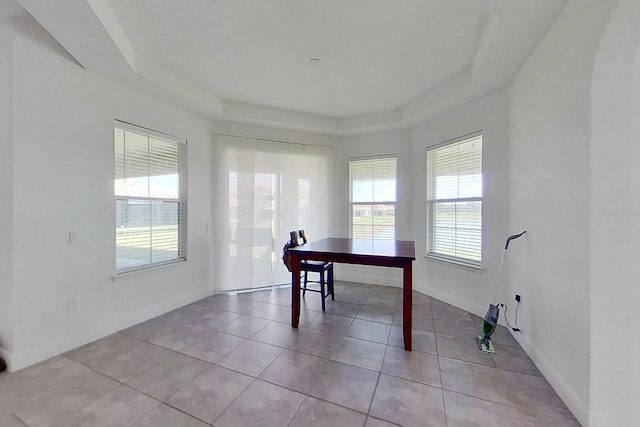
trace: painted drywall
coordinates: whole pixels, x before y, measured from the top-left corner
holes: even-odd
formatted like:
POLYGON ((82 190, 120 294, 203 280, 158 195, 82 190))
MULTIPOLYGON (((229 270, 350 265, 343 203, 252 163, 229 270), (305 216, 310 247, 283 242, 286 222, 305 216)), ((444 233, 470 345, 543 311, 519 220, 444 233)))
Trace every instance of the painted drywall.
POLYGON ((414 265, 414 288, 481 316, 484 315, 494 291, 498 285, 498 300, 509 303, 511 299, 502 291, 504 278, 498 283, 497 272, 506 235, 520 231, 519 227, 508 229, 508 149, 508 133, 509 105, 507 91, 503 89, 487 95, 475 101, 414 128, 411 139, 412 183, 412 233, 416 243, 416 261, 414 265), (480 271, 426 258, 426 151, 427 147, 466 135, 481 130, 483 134, 483 229, 483 267, 480 271))
POLYGON ((523 334, 516 336, 529 355, 581 423, 586 424, 589 405, 590 303, 590 183, 591 179, 590 130, 591 117, 590 104, 591 73, 598 44, 613 1, 583 0, 571 2, 564 10, 513 82, 510 89, 511 122, 509 168, 510 193, 509 226, 511 230, 528 229, 527 237, 509 256, 509 291, 521 294, 520 324, 523 334))
MULTIPOLYGON (((393 155, 397 156, 397 175, 396 238, 402 240, 414 240, 411 228, 411 190, 413 178, 411 173, 410 140, 410 131, 394 131, 340 138, 336 146, 335 183, 342 183, 336 186, 334 203, 336 207, 335 237, 350 237, 350 215, 349 194, 350 190, 349 159, 354 158, 393 155)), ((398 287, 402 286, 402 270, 379 267, 352 265, 336 265, 335 272, 337 278, 343 280, 398 287)))
MULTIPOLYGON (((483 316, 490 298, 489 293, 495 280, 502 245, 507 234, 508 190, 508 98, 506 90, 498 90, 469 104, 409 130, 348 137, 341 137, 336 146, 336 182, 349 182, 348 158, 395 154, 398 158, 398 173, 397 238, 416 241, 416 261, 413 268, 413 286, 418 290, 483 316), (485 257, 483 270, 476 270, 426 259, 426 220, 425 189, 426 147, 474 132, 482 129, 485 136, 484 155, 485 197, 485 257)), ((336 273, 339 279, 386 285, 402 286, 401 270, 359 266, 339 266, 336 273)), ((336 187, 335 205, 337 214, 336 229, 339 236, 349 236, 349 186, 336 187)))
POLYGON ((2 177, 14 186, 3 186, 3 195, 9 198, 0 211, 6 219, 2 225, 14 239, 2 240, 2 259, 2 327, 0 333, 13 371, 200 298, 216 290, 215 276, 213 194, 215 188, 215 134, 222 133, 332 146, 334 137, 227 122, 211 122, 83 70, 75 61, 28 16, 23 15, 3 29, 1 43, 13 48, 2 50, 3 64, 0 72, 13 78, 2 79, 2 120, 12 125, 1 128, 10 135, 2 141, 2 177), (188 139, 188 262, 114 278, 113 217, 113 119, 123 120, 188 139), (69 232, 77 235, 78 243, 69 244, 69 232), (20 189, 10 195, 11 188, 20 189))
POLYGON ((13 309, 12 284, 13 280, 12 253, 13 230, 12 225, 12 203, 13 183, 12 176, 13 164, 12 130, 13 70, 12 66, 13 46, 12 39, 4 26, 0 25, 0 184, 0 247, 0 356, 4 356, 2 348, 10 348, 13 344, 12 315, 13 309))
POLYGON ((637 139, 640 134, 640 4, 635 0, 619 0, 611 15, 597 52, 591 85, 591 188, 591 309, 590 412, 589 423, 590 427, 627 426, 636 425, 640 416, 637 399, 640 394, 640 373, 637 304, 640 297, 638 282, 640 275, 640 186, 640 146, 637 139))
POLYGON ((11 28, 13 78, 12 125, 13 172, 12 217, 13 240, 11 268, 13 272, 13 342, 10 348, 11 368, 15 370, 210 294, 211 290, 210 246, 211 196, 209 189, 211 170, 211 123, 145 95, 119 85, 83 70, 33 21, 26 17, 18 28, 11 28), (112 279, 114 275, 113 130, 115 118, 185 138, 188 142, 188 245, 186 262, 112 279), (77 243, 69 243, 69 232, 76 233, 77 243))

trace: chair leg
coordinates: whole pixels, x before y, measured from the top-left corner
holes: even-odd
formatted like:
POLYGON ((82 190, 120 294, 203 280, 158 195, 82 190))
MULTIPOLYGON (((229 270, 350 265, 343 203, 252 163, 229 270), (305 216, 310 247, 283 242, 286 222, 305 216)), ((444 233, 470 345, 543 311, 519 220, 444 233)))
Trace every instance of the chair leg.
POLYGON ((307 288, 308 271, 305 270, 304 273, 303 296, 305 296, 307 288))
POLYGON ((335 300, 334 281, 333 274, 333 266, 332 264, 328 270, 328 284, 332 299, 333 300, 335 300))
POLYGON ((325 276, 324 271, 320 271, 320 285, 322 310, 324 313, 325 309, 325 276))

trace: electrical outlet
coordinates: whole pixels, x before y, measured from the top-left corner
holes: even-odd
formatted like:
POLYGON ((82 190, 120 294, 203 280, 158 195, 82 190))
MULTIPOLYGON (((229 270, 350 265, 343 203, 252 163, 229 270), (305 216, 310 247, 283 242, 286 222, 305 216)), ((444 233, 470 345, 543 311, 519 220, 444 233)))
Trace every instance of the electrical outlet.
POLYGON ((521 300, 521 296, 518 294, 515 295, 515 300, 518 302, 522 301, 521 300))

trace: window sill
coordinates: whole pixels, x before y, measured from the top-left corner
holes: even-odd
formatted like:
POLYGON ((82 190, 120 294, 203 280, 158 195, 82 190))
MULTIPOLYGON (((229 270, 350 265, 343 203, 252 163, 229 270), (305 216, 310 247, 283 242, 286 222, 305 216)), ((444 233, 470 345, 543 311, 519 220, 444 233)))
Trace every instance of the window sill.
POLYGON ((454 260, 442 257, 427 254, 423 256, 428 260, 440 263, 447 265, 465 269, 471 271, 476 272, 480 272, 484 271, 484 267, 481 265, 477 265, 454 260))
POLYGON ((135 269, 123 271, 116 274, 110 278, 114 282, 133 276, 144 273, 162 269, 184 263, 188 260, 185 259, 178 259, 180 260, 175 260, 164 263, 155 264, 147 267, 143 267, 135 269))

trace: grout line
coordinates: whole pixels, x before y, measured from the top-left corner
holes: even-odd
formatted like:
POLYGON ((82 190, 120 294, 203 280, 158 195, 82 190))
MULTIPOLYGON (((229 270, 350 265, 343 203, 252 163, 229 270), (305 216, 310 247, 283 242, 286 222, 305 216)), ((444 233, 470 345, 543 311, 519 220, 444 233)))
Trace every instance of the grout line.
MULTIPOLYGON (((202 422, 208 426, 212 425, 206 421, 186 412, 183 410, 170 404, 167 402, 160 402, 160 405, 164 405, 181 413, 189 417, 197 420, 202 422)), ((148 413, 144 415, 146 416, 148 413)))
POLYGON ((253 381, 249 384, 223 409, 220 413, 210 424, 210 425, 214 425, 216 420, 220 418, 250 387, 257 381, 258 381, 258 378, 254 377, 253 381))
MULTIPOLYGON (((151 409, 145 413, 141 415, 131 422, 130 425, 134 425, 135 423, 143 418, 154 410, 161 405, 162 405, 162 402, 161 402, 156 399, 154 399, 157 403, 151 409)), ((137 390, 132 388, 133 390, 137 392, 137 390)))
POLYGON ((27 427, 30 427, 28 423, 23 420, 20 416, 13 412, 11 412, 11 416, 12 416, 16 419, 22 424, 27 427))
POLYGON ((384 365, 384 361, 386 357, 387 346, 386 348, 385 346, 385 351, 383 356, 383 360, 381 365, 380 370, 378 373, 378 377, 376 383, 369 406, 367 411, 367 415, 369 415, 373 404, 380 380, 382 374, 382 370, 384 365))
POLYGON ((445 420, 445 427, 448 426, 448 418, 446 409, 446 405, 444 395, 444 386, 442 378, 442 370, 440 366, 440 357, 438 351, 438 342, 436 334, 434 332, 434 338, 436 346, 436 361, 437 361, 440 380, 441 395, 443 407, 443 411, 445 420))
MULTIPOLYGON (((446 388, 443 387, 442 390, 445 391, 456 394, 464 396, 475 399, 481 400, 492 404, 499 405, 504 407, 518 410, 519 408, 516 406, 511 404, 507 404, 500 402, 498 402, 481 397, 450 389, 446 388)), ((512 402, 509 400, 510 403, 514 403, 512 402)))
POLYGON ((304 394, 304 398, 291 419, 287 424, 287 427, 289 427, 300 411, 302 407, 305 403, 309 397, 308 395, 304 394))
MULTIPOLYGON (((198 307, 206 307, 211 312, 231 313, 239 315, 234 319, 223 322, 215 328, 210 331, 244 339, 241 343, 220 357, 213 363, 207 360, 201 359, 183 352, 187 348, 194 343, 186 345, 177 350, 126 333, 122 331, 114 332, 130 339, 136 340, 139 344, 119 355, 126 354, 132 351, 143 343, 166 349, 172 353, 169 356, 140 372, 125 382, 115 378, 88 365, 63 354, 60 356, 79 364, 100 375, 113 381, 117 385, 104 393, 88 402, 80 408, 75 410, 69 414, 60 417, 61 420, 81 410, 92 403, 117 389, 119 387, 123 385, 128 388, 144 395, 158 402, 151 410, 142 415, 138 420, 142 418, 161 405, 165 405, 178 411, 192 418, 203 422, 207 424, 213 425, 213 422, 209 423, 170 404, 168 400, 177 393, 187 387, 215 366, 221 368, 252 378, 252 380, 236 397, 233 401, 226 406, 214 421, 224 414, 257 380, 303 395, 304 398, 289 422, 290 425, 300 411, 305 402, 310 399, 314 399, 352 411, 369 417, 382 374, 420 385, 436 388, 441 390, 442 401, 445 419, 445 425, 449 424, 446 407, 444 392, 449 392, 465 396, 516 410, 521 420, 524 421, 524 416, 519 407, 507 396, 508 404, 497 402, 480 397, 445 388, 443 384, 443 374, 440 363, 442 358, 454 360, 461 363, 465 363, 484 367, 497 370, 497 372, 511 372, 536 378, 544 378, 543 376, 520 371, 482 364, 471 361, 443 355, 439 354, 439 350, 438 335, 448 335, 446 334, 438 334, 433 331, 426 331, 433 334, 435 342, 437 363, 439 372, 440 387, 382 372, 384 364, 389 347, 398 348, 402 347, 389 344, 389 340, 394 326, 399 327, 403 325, 395 325, 368 319, 361 319, 356 317, 363 307, 371 307, 381 309, 385 308, 362 304, 350 303, 348 304, 359 305, 358 310, 354 316, 345 316, 340 314, 326 313, 335 316, 339 316, 351 319, 348 329, 342 334, 338 334, 325 330, 304 327, 300 327, 298 331, 302 332, 308 329, 319 332, 331 334, 340 338, 336 342, 335 347, 330 356, 326 357, 289 347, 295 343, 299 335, 293 338, 283 346, 264 342, 254 338, 258 334, 267 327, 275 322, 282 324, 287 323, 272 319, 266 319, 249 315, 247 312, 243 313, 232 312, 222 309, 209 306, 205 304, 198 304, 200 300, 192 303, 198 307), (313 396, 309 394, 316 385, 318 381, 331 362, 345 365, 352 368, 364 369, 368 371, 377 373, 378 377, 374 388, 373 389, 373 394, 366 413, 320 398, 313 396), (168 397, 162 401, 148 394, 129 385, 128 382, 146 373, 152 369, 178 355, 183 355, 208 364, 209 365, 204 371, 175 391, 168 397), (279 357, 284 354, 285 350, 298 353, 312 356, 324 360, 324 366, 313 382, 307 393, 301 393, 301 392, 265 379, 259 377, 272 366, 279 357), (276 347, 280 350, 270 363, 255 376, 217 364, 222 360, 239 347, 249 340, 276 347), (383 345, 385 346, 381 365, 379 370, 370 369, 344 362, 331 359, 332 355, 338 350, 341 344, 347 336, 351 338, 383 345), (389 326, 389 330, 386 343, 382 343, 363 338, 353 337, 346 334, 356 319, 364 321, 368 321, 389 326), (249 337, 241 336, 222 330, 223 327, 244 315, 245 316, 256 319, 266 320, 268 322, 249 337)), ((264 304, 270 304, 279 307, 283 306, 276 303, 247 299, 245 300, 255 302, 259 304, 248 311, 251 311, 259 307, 264 307, 264 304)), ((196 322, 205 315, 203 310, 203 314, 192 318, 191 320, 184 320, 185 323, 196 322)), ((17 420, 27 425, 18 415, 11 413, 17 420)), ((151 331, 164 331, 162 327, 158 328, 152 328, 151 331)), ((444 318, 443 321, 452 320, 457 320, 453 318, 444 318)), ((432 322, 434 321, 433 312, 430 315, 432 322)), ((421 353, 433 355, 432 353, 424 352, 418 352, 421 353)), ((322 312, 317 312, 315 319, 322 312)), ((449 335, 455 338, 459 337, 456 335, 449 335)), ((314 345, 314 350, 319 345, 314 345)), ((370 289, 366 295, 370 295, 370 289)), ((395 313, 395 309, 389 310, 395 313)), ((153 319, 165 316, 161 315, 153 319)), ((476 324, 472 317, 472 322, 476 324)), ((170 332, 165 332, 163 336, 170 332)), ((319 346, 323 346, 320 342, 319 346)), ((554 393, 553 389, 549 389, 554 393)), ((427 306, 423 304, 420 306, 427 306)), ((198 339, 197 337, 194 344, 198 339)))
POLYGON ((313 389, 317 383, 319 379, 325 371, 326 370, 330 360, 325 359, 324 365, 322 369, 318 375, 313 382, 313 383, 306 394, 309 396, 309 394, 313 389))

